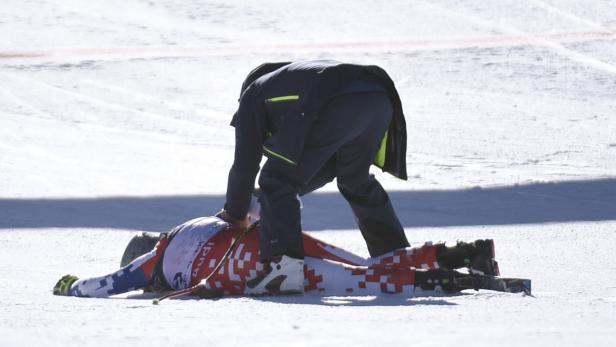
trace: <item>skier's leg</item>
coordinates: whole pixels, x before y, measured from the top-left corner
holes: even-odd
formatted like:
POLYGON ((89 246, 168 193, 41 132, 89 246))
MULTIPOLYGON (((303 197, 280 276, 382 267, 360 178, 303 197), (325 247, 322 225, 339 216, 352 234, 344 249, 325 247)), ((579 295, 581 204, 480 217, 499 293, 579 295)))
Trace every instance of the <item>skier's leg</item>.
POLYGON ((393 267, 379 265, 363 266, 354 266, 329 260, 306 257, 304 274, 305 278, 305 284, 304 291, 322 295, 379 295, 384 293, 393 294, 403 294, 412 297, 415 286, 415 269, 411 268, 393 267))
POLYGON ((437 245, 427 243, 420 247, 409 247, 395 250, 377 257, 369 258, 368 261, 371 264, 385 265, 395 267, 412 267, 426 269, 434 269, 439 267, 437 252, 437 245))
POLYGON ((376 264, 369 266, 353 266, 333 261, 306 257, 304 291, 320 295, 365 295, 402 294, 407 296, 422 295, 432 295, 436 292, 453 293, 468 289, 483 289, 508 292, 520 292, 531 293, 531 281, 527 279, 513 278, 506 279, 485 275, 461 273, 455 270, 443 269, 420 269, 400 267, 394 267, 376 264))
POLYGON ((494 245, 493 240, 477 240, 473 242, 457 242, 456 245, 449 247, 442 243, 436 244, 427 243, 421 247, 398 249, 380 256, 368 259, 370 264, 378 264, 399 267, 414 267, 426 269, 444 268, 447 269, 458 269, 468 267, 474 272, 495 276, 499 275, 498 263, 494 259, 494 245))
POLYGON ((303 232, 303 239, 305 256, 316 258, 325 259, 352 265, 368 265, 368 260, 365 258, 343 249, 323 241, 317 239, 303 232))

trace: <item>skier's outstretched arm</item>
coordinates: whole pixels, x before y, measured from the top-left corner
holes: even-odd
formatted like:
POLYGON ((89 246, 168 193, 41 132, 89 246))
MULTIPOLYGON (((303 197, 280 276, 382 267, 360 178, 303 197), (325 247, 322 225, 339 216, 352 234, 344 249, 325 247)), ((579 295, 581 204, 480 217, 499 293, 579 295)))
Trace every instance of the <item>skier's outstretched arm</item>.
POLYGON ((95 297, 100 298, 123 293, 144 288, 149 284, 153 274, 155 266, 159 262, 168 242, 165 235, 159 241, 153 250, 137 258, 124 267, 110 274, 103 276, 84 279, 79 279, 75 276, 69 275, 63 276, 55 285, 53 291, 53 295, 58 295, 84 297, 95 297))

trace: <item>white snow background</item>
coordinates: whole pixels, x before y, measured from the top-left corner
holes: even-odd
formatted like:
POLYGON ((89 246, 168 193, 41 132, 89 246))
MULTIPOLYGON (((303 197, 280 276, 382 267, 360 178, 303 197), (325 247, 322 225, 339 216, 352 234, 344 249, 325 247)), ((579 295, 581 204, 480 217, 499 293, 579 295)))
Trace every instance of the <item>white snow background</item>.
MULTIPOLYGON (((337 1, 75 0, 1 0, 0 13, 0 345, 189 346, 616 346, 616 1, 532 0, 337 1), (194 217, 213 214, 223 206, 227 172, 233 160, 233 131, 229 124, 244 76, 261 62, 323 58, 383 66, 399 88, 408 123, 408 182, 374 171, 390 194, 411 243, 495 238, 502 275, 532 278, 535 297, 482 291, 466 291, 460 295, 408 298, 397 296, 324 298, 313 296, 168 301, 154 307, 148 299, 83 299, 52 296, 51 288, 59 277, 68 273, 84 277, 104 274, 116 269, 125 245, 136 231, 163 231, 194 217)), ((367 250, 346 204, 332 184, 304 198, 304 228, 315 236, 367 256, 367 250)))

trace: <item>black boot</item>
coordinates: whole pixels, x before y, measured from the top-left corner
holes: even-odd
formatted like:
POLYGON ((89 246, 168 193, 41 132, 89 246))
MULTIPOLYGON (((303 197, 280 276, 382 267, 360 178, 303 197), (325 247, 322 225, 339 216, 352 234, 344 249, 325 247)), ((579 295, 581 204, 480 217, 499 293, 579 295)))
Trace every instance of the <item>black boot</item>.
POLYGON ((437 260, 440 266, 447 269, 456 269, 465 267, 469 268, 470 272, 487 275, 496 276, 500 275, 498 264, 494 259, 494 242, 489 238, 484 240, 477 240, 471 243, 463 242, 458 242, 454 247, 448 247, 443 244, 437 245, 437 260))

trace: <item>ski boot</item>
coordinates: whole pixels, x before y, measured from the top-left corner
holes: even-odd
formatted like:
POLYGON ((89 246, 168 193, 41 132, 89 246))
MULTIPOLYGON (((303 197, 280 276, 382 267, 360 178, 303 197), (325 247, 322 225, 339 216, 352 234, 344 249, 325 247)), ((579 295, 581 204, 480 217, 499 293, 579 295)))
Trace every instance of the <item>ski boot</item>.
POLYGON ((304 263, 303 259, 298 259, 283 255, 281 256, 270 257, 263 262, 263 270, 258 273, 257 276, 249 280, 246 285, 245 293, 249 295, 266 295, 289 294, 302 294, 304 291, 304 263))
POLYGON ((454 247, 448 247, 443 244, 437 245, 437 260, 440 266, 447 269, 457 269, 467 267, 470 273, 494 276, 500 276, 498 264, 494 259, 495 254, 494 247, 494 243, 492 239, 481 239, 470 243, 459 241, 454 247))

